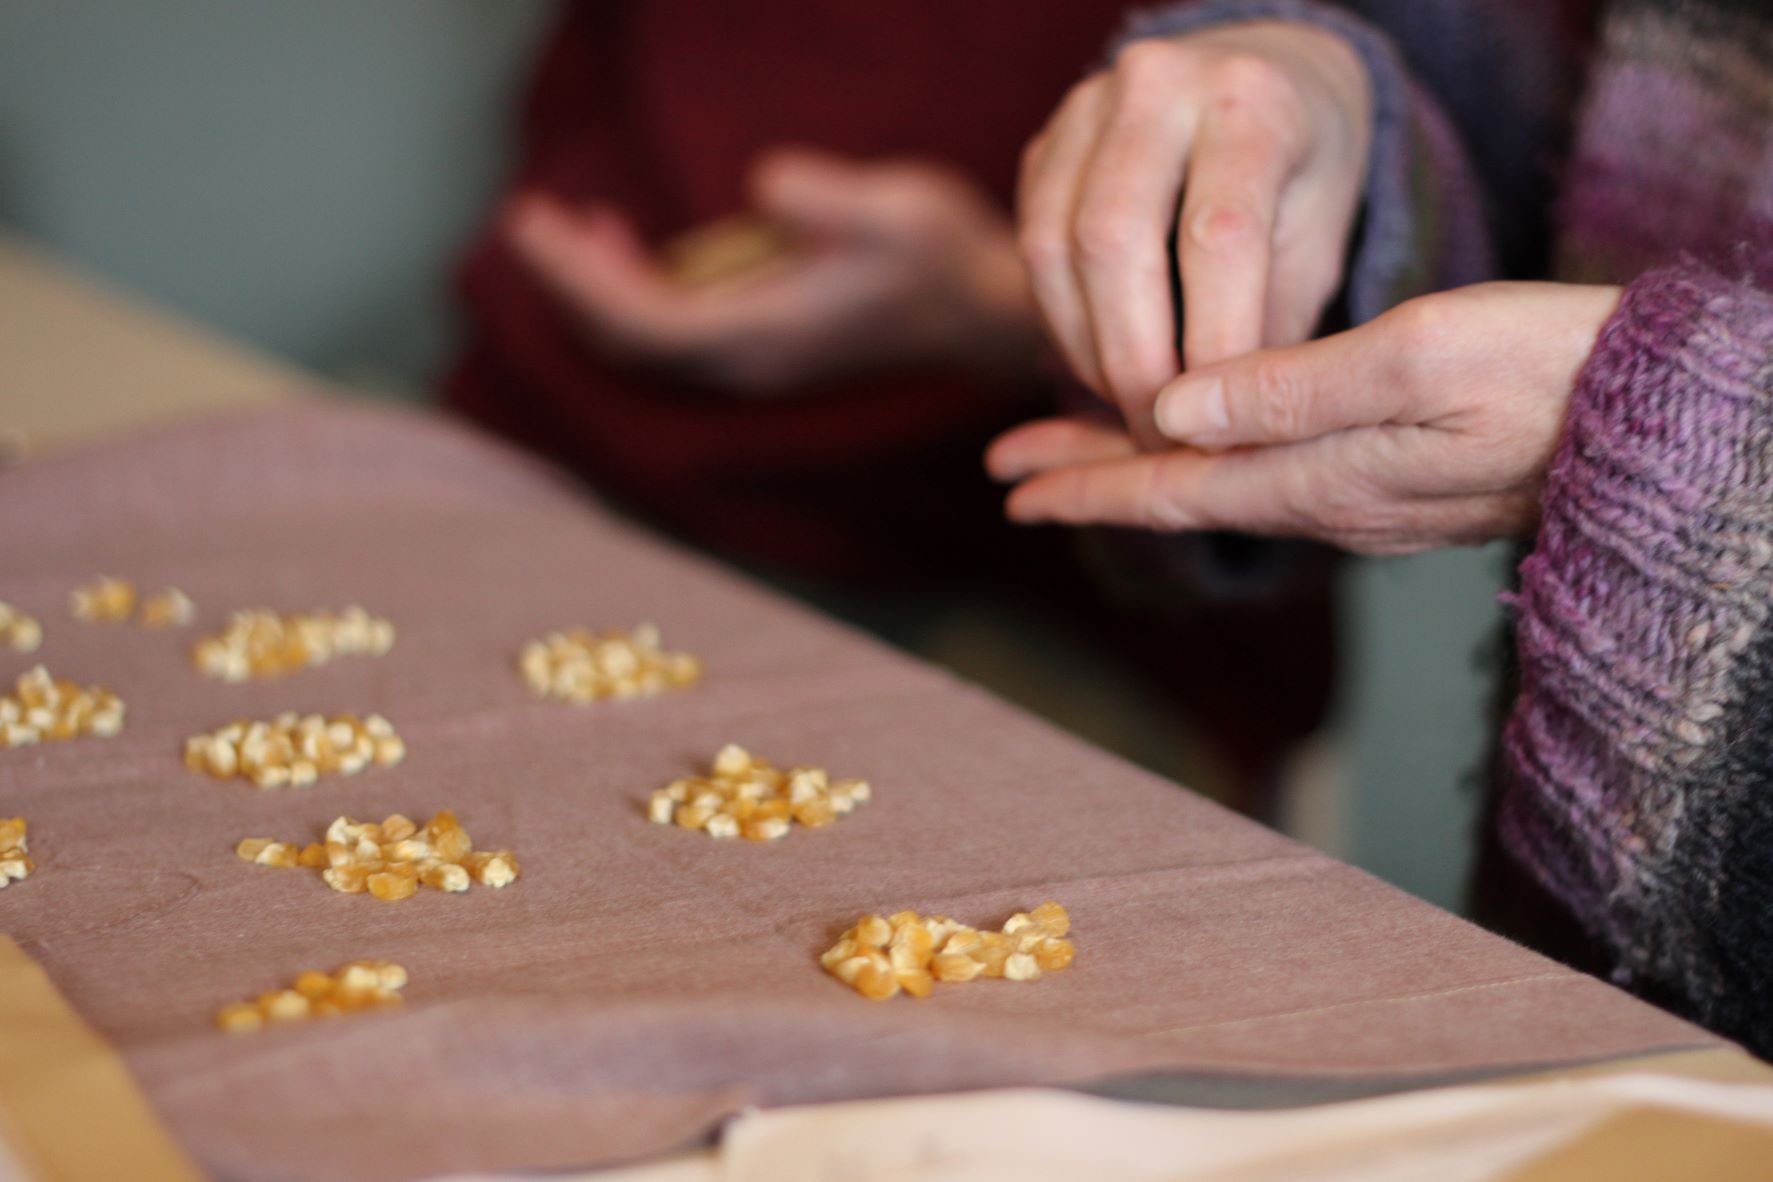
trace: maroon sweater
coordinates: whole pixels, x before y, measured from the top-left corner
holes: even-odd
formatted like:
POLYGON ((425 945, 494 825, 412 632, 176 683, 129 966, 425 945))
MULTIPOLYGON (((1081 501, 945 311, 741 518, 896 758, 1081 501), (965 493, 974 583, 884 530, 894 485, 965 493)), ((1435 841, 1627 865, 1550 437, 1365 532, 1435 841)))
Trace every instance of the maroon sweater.
MULTIPOLYGON (((1009 210, 1019 150, 1094 61, 1128 5, 1098 1, 1031 5, 1014 0, 902 0, 890 6, 771 0, 728 6, 697 0, 573 4, 548 47, 524 109, 520 163, 512 185, 616 203, 655 241, 743 206, 747 165, 760 150, 789 141, 861 156, 916 155, 964 170, 1009 210)), ((704 543, 736 555, 817 573, 857 576, 991 559, 1007 532, 978 457, 996 430, 1028 415, 1043 390, 994 388, 978 376, 953 372, 892 372, 765 402, 738 399, 605 363, 576 338, 565 316, 489 226, 461 272, 469 325, 467 349, 445 388, 453 406, 584 473, 605 493, 704 543)))

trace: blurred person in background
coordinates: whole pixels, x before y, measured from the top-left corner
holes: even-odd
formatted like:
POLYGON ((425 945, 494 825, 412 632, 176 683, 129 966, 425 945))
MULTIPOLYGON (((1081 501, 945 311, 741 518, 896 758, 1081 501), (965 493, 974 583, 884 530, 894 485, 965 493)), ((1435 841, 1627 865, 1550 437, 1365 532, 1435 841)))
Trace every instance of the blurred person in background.
POLYGON ((1518 681, 1503 734, 1478 886, 1480 918, 1767 1053, 1773 1044, 1773 382, 1773 8, 1746 0, 1631 0, 1530 11, 1496 0, 1361 5, 1372 19, 1301 0, 1226 0, 1153 12, 1110 70, 1073 91, 1036 142, 1022 190, 1023 234, 1043 307, 1073 366, 1125 410, 1122 423, 1050 419, 1007 434, 990 453, 1016 520, 1303 536, 1378 555, 1512 538, 1530 544, 1511 603, 1518 681), (1184 326, 1183 366, 1169 351, 1166 243, 1179 206, 1183 305, 1227 300, 1216 334, 1184 326), (1358 327, 1303 344, 1315 304, 1341 288, 1358 327), (1491 276, 1495 257, 1546 281, 1480 283, 1389 305, 1421 284, 1450 287, 1491 276), (1532 242, 1552 243, 1533 267, 1532 242))
POLYGON ((469 339, 445 390, 455 408, 576 470, 617 503, 683 536, 795 585, 875 591, 986 580, 1002 595, 1034 596, 1080 627, 1112 629, 1126 659, 1161 677, 1164 698, 1216 743, 1243 806, 1261 812, 1288 751, 1321 721, 1329 693, 1332 621, 1326 568, 1251 593, 1235 585, 1136 623, 1104 610, 1066 540, 1010 530, 978 457, 994 433, 1055 407, 1064 370, 1046 348, 1009 216, 1020 146, 1067 88, 1098 62, 1127 5, 1101 2, 841 5, 794 0, 724 5, 682 0, 586 3, 570 4, 541 60, 521 116, 519 164, 506 200, 480 236, 461 271, 469 339), (706 246, 759 256, 732 275, 698 278, 678 242, 743 210, 748 220, 706 246))

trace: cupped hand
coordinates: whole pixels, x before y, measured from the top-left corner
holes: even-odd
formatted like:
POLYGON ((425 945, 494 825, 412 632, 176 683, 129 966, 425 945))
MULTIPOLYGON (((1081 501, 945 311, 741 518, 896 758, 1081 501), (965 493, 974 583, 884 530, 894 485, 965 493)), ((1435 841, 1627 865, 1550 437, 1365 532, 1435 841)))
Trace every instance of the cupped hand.
POLYGON ((1372 135, 1372 83, 1353 47, 1332 32, 1301 24, 1263 20, 1136 42, 1121 51, 1110 68, 1076 86, 1025 152, 1018 201, 1019 240, 1041 310, 1068 363, 1087 384, 1119 406, 1141 441, 1150 442, 1150 400, 1176 374, 1265 346, 1306 340, 1342 282, 1343 261, 1364 185, 1372 135), (1174 233, 1183 299, 1181 357, 1177 356, 1169 245, 1174 233))
POLYGON ((750 179, 755 209, 789 234, 796 247, 789 258, 754 275, 703 286, 681 285, 643 244, 624 216, 607 206, 577 210, 552 197, 531 194, 516 201, 505 219, 508 238, 524 262, 571 312, 588 341, 616 357, 740 394, 776 394, 856 371, 913 364, 952 363, 990 371, 1032 371, 1039 361, 1039 324, 1008 221, 972 183, 948 169, 921 162, 858 162, 804 149, 781 149, 760 158, 750 179))
POLYGON ((1414 299, 1359 328, 1301 345, 1265 350, 1187 374, 1167 384, 1155 403, 1155 424, 1173 444, 1167 451, 1143 455, 1125 430, 1100 423, 1059 419, 1031 423, 1001 436, 988 453, 987 466, 1000 479, 1019 482, 1006 507, 1014 521, 1115 524, 1169 531, 1216 529, 1314 538, 1367 554, 1396 554, 1529 534, 1536 528, 1543 478, 1557 445, 1575 379, 1621 295, 1617 287, 1496 282, 1414 299))

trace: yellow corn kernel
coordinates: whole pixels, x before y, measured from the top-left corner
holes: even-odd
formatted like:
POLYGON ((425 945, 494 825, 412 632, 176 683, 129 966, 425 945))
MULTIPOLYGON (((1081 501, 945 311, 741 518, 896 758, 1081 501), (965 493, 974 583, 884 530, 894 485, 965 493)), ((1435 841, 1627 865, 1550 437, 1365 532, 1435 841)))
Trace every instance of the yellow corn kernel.
POLYGON ((1075 948, 1070 940, 1061 938, 1050 938, 1038 945, 1033 954, 1038 965, 1044 971, 1061 970, 1070 966, 1075 956, 1075 948))
POLYGON ((296 1021, 308 1017, 311 1010, 311 1004, 309 999, 293 989, 288 989, 262 995, 259 1001, 259 1006, 268 1021, 275 1023, 296 1021))
POLYGON ((1005 959, 1002 975, 1009 980, 1020 981, 1031 981, 1039 978, 1041 970, 1034 956, 1027 953, 1012 953, 1005 959))
POLYGON ((399 991, 408 983, 408 971, 399 964, 383 961, 361 961, 354 963, 359 967, 366 968, 375 973, 378 987, 385 991, 399 991))
POLYGON ((338 988, 362 993, 381 989, 379 967, 375 962, 357 961, 342 967, 336 974, 338 988))
POLYGON ((867 949, 877 949, 886 946, 892 937, 892 928, 887 920, 877 915, 870 915, 859 919, 855 928, 855 942, 859 947, 867 949))
POLYGON ((258 856, 256 860, 258 864, 280 868, 296 868, 299 864, 299 850, 294 845, 280 842, 271 842, 258 856))
POLYGON ((322 873, 323 880, 336 891, 353 894, 365 892, 368 888, 367 882, 370 872, 367 868, 355 865, 332 866, 322 873))
POLYGON ((240 859, 250 862, 257 862, 264 850, 275 843, 271 839, 259 838, 247 838, 240 841, 237 845, 235 851, 240 859))
POLYGON ((427 861, 419 866, 419 881, 425 886, 446 892, 457 893, 469 890, 471 883, 470 872, 461 865, 437 861, 427 861))
POLYGON ((857 951, 857 945, 852 934, 848 933, 821 956, 821 964, 829 971, 834 969, 836 965, 855 956, 857 951))
POLYGON ((888 1000, 900 991, 901 984, 890 968, 883 968, 870 962, 861 967, 855 979, 854 986, 859 993, 871 1000, 888 1000))
POLYGON ((837 813, 830 801, 825 799, 813 799, 794 806, 793 819, 805 827, 816 828, 830 824, 836 820, 837 813))
POLYGON ((973 929, 963 927, 951 933, 942 946, 942 951, 946 953, 966 955, 976 952, 984 946, 980 933, 973 929))
POLYGON ((933 958, 931 964, 931 973, 938 982, 965 982, 973 980, 983 972, 983 964, 964 953, 942 953, 933 958))
POLYGON ((453 811, 445 810, 438 813, 426 826, 425 835, 437 857, 447 861, 458 862, 472 849, 472 843, 469 835, 460 825, 453 811))
POLYGON ((907 922, 896 927, 891 942, 889 952, 894 968, 902 972, 925 969, 928 965, 934 952, 934 942, 928 930, 916 922, 907 922))
POLYGON ((1007 962, 1013 954, 1009 948, 1001 946, 986 945, 973 954, 981 966, 981 975, 988 977, 997 978, 1005 976, 1007 962))
POLYGON ((167 588, 144 599, 141 605, 139 618, 142 625, 149 628, 160 628, 186 625, 194 620, 196 613, 195 603, 178 588, 167 588))
POLYGON ((386 818, 382 823, 381 829, 383 842, 400 842, 412 837, 418 832, 418 826, 409 818, 400 814, 395 814, 386 818))
POLYGON ((1052 937, 1064 937, 1070 932, 1070 917, 1065 908, 1057 902, 1048 901, 1035 908, 1030 917, 1052 937))
POLYGON ((748 840, 761 842, 779 840, 789 832, 790 822, 783 818, 754 819, 741 823, 740 827, 741 835, 748 840))
POLYGON ((926 998, 933 993, 935 981, 930 972, 922 969, 914 970, 899 970, 895 972, 894 979, 901 990, 915 998, 926 998))
POLYGON ((310 970, 299 975, 293 984, 293 990, 312 1001, 317 1001, 330 995, 334 988, 334 981, 331 975, 317 970, 310 970))
POLYGON ((721 777, 735 777, 744 775, 752 769, 753 763, 752 757, 743 747, 729 743, 720 749, 713 762, 714 775, 721 777))
POLYGON ((320 843, 310 843, 302 847, 298 859, 298 865, 304 868, 315 869, 326 869, 330 864, 328 852, 325 846, 320 843))
POLYGON ((264 1025, 265 1018, 258 1006, 251 1003, 236 1003, 225 1007, 216 1015, 216 1023, 222 1029, 230 1033, 234 1033, 256 1030, 264 1025))
POLYGON ((391 869, 367 875, 366 883, 368 892, 376 898, 385 901, 395 901, 408 898, 415 894, 419 884, 416 872, 409 875, 391 869))
POLYGON ((489 887, 497 889, 508 885, 516 880, 520 872, 516 859, 508 849, 489 853, 471 853, 464 861, 464 866, 477 882, 489 887))

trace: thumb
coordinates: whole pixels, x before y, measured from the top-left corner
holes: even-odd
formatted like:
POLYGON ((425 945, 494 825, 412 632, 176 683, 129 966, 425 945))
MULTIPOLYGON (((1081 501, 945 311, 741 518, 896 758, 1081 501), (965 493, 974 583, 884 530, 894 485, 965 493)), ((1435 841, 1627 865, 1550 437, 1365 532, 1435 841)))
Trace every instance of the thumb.
POLYGON ((777 148, 761 156, 752 167, 750 185, 753 201, 758 210, 791 230, 817 237, 850 237, 867 231, 875 220, 876 197, 871 167, 853 160, 810 148, 777 148))
POLYGON ((1157 430, 1169 439, 1208 449, 1305 441, 1343 430, 1392 422, 1407 411, 1410 393, 1395 368, 1384 361, 1390 355, 1373 324, 1300 345, 1256 351, 1223 363, 1192 370, 1169 382, 1159 393, 1154 409, 1157 430))

